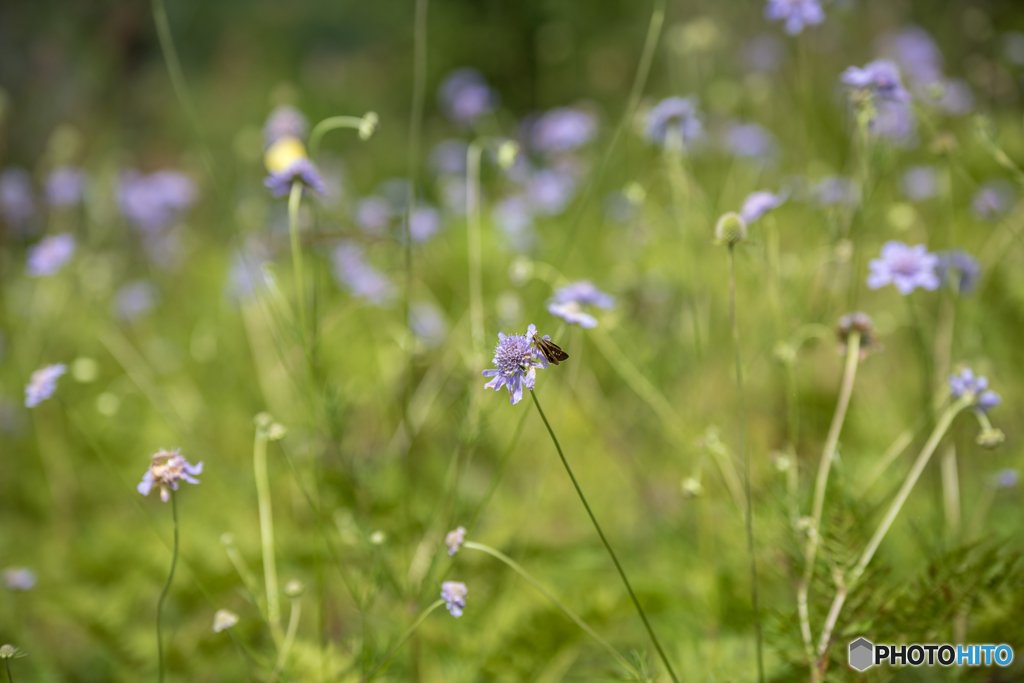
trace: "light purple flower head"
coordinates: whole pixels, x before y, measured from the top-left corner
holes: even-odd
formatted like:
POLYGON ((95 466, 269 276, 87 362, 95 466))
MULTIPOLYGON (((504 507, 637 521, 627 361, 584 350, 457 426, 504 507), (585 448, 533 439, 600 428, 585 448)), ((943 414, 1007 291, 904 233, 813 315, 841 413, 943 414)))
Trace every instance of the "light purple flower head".
POLYGON ((596 318, 583 310, 579 303, 574 301, 564 303, 552 302, 548 303, 548 312, 570 324, 575 324, 584 329, 591 329, 597 326, 598 322, 596 318))
POLYGON ((898 241, 889 241, 883 245, 880 258, 871 260, 869 264, 870 272, 867 278, 867 286, 871 289, 877 289, 890 284, 894 285, 901 294, 908 295, 918 287, 928 290, 936 290, 940 283, 936 270, 938 263, 938 257, 928 251, 926 246, 922 244, 910 246, 898 241))
POLYGON ((35 210, 31 178, 28 172, 21 168, 13 167, 5 170, 0 176, 0 212, 6 222, 13 226, 20 226, 27 222, 34 214, 35 210))
POLYGON ((71 259, 76 249, 75 241, 71 234, 64 233, 44 238, 37 244, 28 250, 27 271, 30 277, 43 277, 55 274, 71 259))
POLYGON ((943 79, 942 84, 941 95, 935 103, 941 111, 950 116, 962 116, 971 112, 974 108, 975 98, 970 85, 962 79, 943 79))
POLYGON ((436 348, 443 343, 448 333, 448 323, 443 312, 434 304, 426 302, 418 302, 409 307, 409 326, 414 335, 429 348, 436 348))
POLYGON ((974 398, 976 407, 984 413, 1000 404, 1001 398, 998 394, 988 389, 989 383, 985 376, 977 376, 968 368, 964 368, 959 373, 950 375, 949 384, 952 397, 958 399, 966 395, 974 398))
POLYGON ((664 147, 671 138, 682 142, 684 146, 700 138, 703 134, 703 124, 697 107, 698 103, 696 96, 670 97, 662 100, 648 114, 646 124, 646 137, 651 141, 664 147))
POLYGON ((47 202, 50 206, 62 208, 74 206, 81 202, 84 194, 87 179, 84 171, 78 168, 67 166, 60 166, 52 171, 46 180, 45 189, 47 202))
POLYGON ((264 148, 266 149, 282 138, 289 137, 304 139, 308 130, 308 122, 305 116, 295 107, 288 105, 282 105, 275 108, 269 115, 263 127, 264 148))
POLYGON ((33 372, 28 383, 25 388, 25 406, 31 408, 36 406, 43 401, 52 397, 56 390, 58 378, 67 372, 67 366, 62 363, 45 366, 33 372))
POLYGON ((157 297, 156 290, 152 283, 146 280, 137 280, 125 284, 118 291, 115 297, 113 308, 116 313, 121 319, 130 321, 135 320, 149 312, 156 305, 157 297))
POLYGON ((118 201, 122 214, 135 227, 147 233, 154 233, 166 229, 179 219, 182 213, 194 204, 198 196, 198 191, 193 181, 185 174, 175 171, 159 171, 144 175, 132 169, 122 173, 118 187, 118 201))
POLYGON ((769 21, 784 21, 785 32, 791 35, 796 35, 802 32, 805 27, 822 24, 825 16, 819 0, 768 0, 764 10, 764 16, 769 21))
POLYGON ((1011 468, 1007 468, 999 471, 995 479, 996 486, 1000 488, 1012 488, 1018 485, 1020 477, 1019 471, 1011 468))
POLYGON ((493 219, 505 236, 512 248, 517 251, 526 251, 532 246, 535 240, 533 211, 529 201, 526 197, 519 195, 513 195, 502 200, 495 206, 492 212, 493 219))
POLYGON ((453 556, 458 552, 465 540, 466 530, 464 527, 460 526, 455 529, 447 533, 445 537, 445 544, 447 547, 449 556, 453 556))
POLYGON ((972 211, 978 219, 995 222, 1008 212, 1017 195, 1011 183, 1001 180, 994 180, 981 185, 972 199, 972 211))
POLYGON ((488 85, 483 77, 477 70, 470 68, 461 68, 448 75, 442 83, 438 92, 438 100, 440 108, 452 121, 460 125, 470 125, 479 118, 495 109, 499 100, 497 93, 488 85))
POLYGON ((787 200, 788 193, 783 191, 777 194, 763 190, 752 193, 746 197, 739 214, 748 225, 756 221, 769 211, 779 207, 787 200))
POLYGON ((183 480, 191 484, 201 483, 195 476, 201 474, 203 470, 203 462, 192 465, 180 454, 180 450, 161 450, 152 456, 152 461, 136 490, 144 496, 148 496, 154 486, 159 487, 161 500, 166 503, 169 499, 171 490, 177 491, 179 480, 183 480))
POLYGON ((777 153, 777 146, 775 138, 768 130, 758 124, 751 123, 749 124, 735 124, 728 127, 725 134, 725 146, 735 156, 746 158, 768 159, 777 153))
MULTIPOLYGON (((499 342, 495 350, 493 362, 497 369, 483 370, 482 375, 494 378, 484 385, 499 392, 503 385, 508 389, 512 406, 523 399, 523 388, 533 390, 535 383, 537 369, 547 369, 548 365, 547 359, 534 345, 533 338, 537 333, 535 325, 529 324, 526 335, 514 335, 506 336, 503 332, 498 333, 499 342)), ((550 339, 546 334, 543 339, 550 339)))
POLYGON ((978 261, 969 253, 959 250, 954 250, 946 252, 939 252, 937 270, 942 285, 954 284, 960 294, 967 294, 974 290, 981 275, 981 267, 978 261))
POLYGON ((557 215, 563 212, 575 195, 577 182, 572 175, 560 170, 545 168, 532 174, 527 184, 526 195, 533 210, 537 213, 543 215, 557 215))
POLYGON ((912 108, 905 104, 889 101, 881 101, 876 105, 875 114, 869 124, 869 130, 875 135, 890 142, 898 147, 905 148, 913 147, 917 143, 916 128, 916 121, 912 108))
POLYGON ((767 34, 761 34, 753 38, 743 47, 742 52, 743 61, 748 70, 762 72, 775 72, 785 58, 785 47, 780 39, 773 35, 767 34))
POLYGON ((375 305, 381 305, 390 301, 395 294, 395 287, 386 277, 366 261, 363 248, 354 242, 344 241, 337 246, 333 253, 334 272, 336 277, 350 292, 353 296, 364 299, 375 305))
POLYGON ((910 166, 900 179, 900 186, 903 193, 910 201, 921 202, 938 196, 940 187, 938 173, 933 166, 910 166))
POLYGON ((459 139, 449 139, 439 142, 430 152, 430 167, 436 175, 461 175, 465 173, 466 168, 468 144, 464 141, 459 139))
POLYGON ((588 280, 581 280, 562 287, 554 292, 553 301, 560 303, 576 302, 581 304, 592 305, 605 310, 609 310, 614 307, 615 301, 614 297, 600 290, 588 280))
POLYGON ((355 207, 355 221, 362 231, 370 235, 379 236, 386 234, 391 224, 392 212, 391 207, 385 199, 375 196, 371 196, 358 201, 355 207))
POLYGON ((306 158, 298 158, 288 165, 284 170, 277 172, 271 172, 264 180, 264 185, 270 190, 273 197, 281 199, 290 193, 293 183, 297 181, 322 196, 327 194, 327 187, 322 177, 313 162, 306 158))
POLYGON ((413 242, 420 243, 424 242, 439 232, 442 225, 442 221, 440 213, 437 209, 429 206, 420 206, 411 212, 409 219, 409 230, 411 238, 413 242))
POLYGON ((841 76, 841 82, 856 89, 869 92, 878 101, 885 101, 901 103, 907 103, 911 99, 909 94, 904 87, 900 78, 899 70, 894 62, 887 60, 877 60, 866 64, 863 68, 852 66, 847 68, 841 76))
POLYGON ((37 582, 37 575, 31 569, 24 567, 9 567, 4 569, 2 573, 4 587, 13 592, 22 592, 32 590, 35 586, 37 582))
POLYGON ((850 179, 842 176, 831 176, 823 179, 811 188, 811 195, 821 207, 825 207, 840 204, 854 204, 858 198, 858 192, 856 184, 850 179))
POLYGON ((880 39, 879 46, 883 54, 893 59, 908 76, 911 82, 922 87, 927 87, 941 80, 943 67, 943 56, 938 46, 929 33, 918 26, 909 26, 900 32, 884 36, 880 39))
POLYGON ((592 140, 596 133, 598 124, 595 116, 588 111, 571 107, 560 107, 548 111, 541 115, 531 127, 530 136, 534 149, 546 153, 558 153, 570 151, 580 148, 592 140))
POLYGON ((468 590, 464 582, 447 581, 442 584, 441 598, 446 602, 446 607, 451 615, 456 618, 462 616, 466 603, 466 597, 468 590))

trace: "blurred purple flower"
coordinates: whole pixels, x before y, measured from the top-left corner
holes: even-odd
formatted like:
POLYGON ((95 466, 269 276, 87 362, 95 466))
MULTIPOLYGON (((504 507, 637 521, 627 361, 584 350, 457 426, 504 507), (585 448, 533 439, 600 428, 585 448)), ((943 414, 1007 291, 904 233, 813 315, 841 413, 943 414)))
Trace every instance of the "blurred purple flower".
POLYGON ((385 235, 390 226, 392 215, 391 207, 383 198, 372 196, 358 201, 355 207, 355 221, 362 231, 370 235, 379 236, 385 235))
POLYGON ((583 310, 579 303, 572 301, 571 302, 563 303, 552 302, 548 304, 548 312, 554 316, 559 318, 570 324, 574 324, 578 325, 584 329, 591 329, 597 326, 598 322, 596 318, 583 310))
POLYGON ((137 280, 125 284, 118 291, 115 297, 113 309, 121 319, 131 321, 137 319, 148 312, 156 305, 157 295, 155 287, 148 280, 137 280))
POLYGON ((409 229, 411 238, 415 243, 420 243, 424 242, 436 234, 440 231, 442 222, 440 213, 435 208, 428 206, 419 206, 410 214, 409 221, 409 229))
POLYGON ((37 582, 37 575, 31 569, 24 567, 8 567, 3 570, 2 574, 4 587, 13 592, 21 592, 28 591, 34 588, 37 582))
POLYGON ((264 180, 264 184, 275 198, 283 198, 289 194, 294 183, 299 182, 308 187, 320 195, 324 195, 328 192, 324 181, 315 165, 308 158, 298 158, 282 171, 270 173, 264 180))
POLYGON ((1001 398, 998 394, 988 389, 989 381, 985 376, 977 376, 968 368, 964 368, 957 374, 950 375, 949 384, 952 397, 958 399, 966 395, 975 397, 976 407, 984 412, 999 405, 1001 398))
POLYGON ((582 280, 571 283, 556 290, 553 296, 553 301, 560 303, 576 302, 581 304, 592 305, 605 310, 609 310, 615 306, 615 297, 601 291, 591 282, 587 280, 582 280))
POLYGON ((308 130, 308 122, 305 116, 295 107, 288 105, 282 105, 275 108, 269 115, 263 128, 264 149, 268 148, 283 137, 290 137, 304 139, 308 130))
POLYGON ((435 145, 430 154, 430 166, 436 175, 460 175, 465 174, 468 146, 465 141, 458 139, 446 139, 435 145))
POLYGON ((47 178, 45 188, 48 205, 56 207, 69 207, 79 204, 82 200, 86 184, 86 174, 81 169, 68 166, 62 166, 53 170, 47 178))
POLYGON ((910 81, 921 87, 926 87, 942 80, 943 56, 938 46, 929 33, 920 27, 911 25, 897 33, 884 36, 879 42, 882 53, 896 61, 907 75, 910 81))
POLYGON ((361 245, 345 240, 337 246, 333 253, 334 272, 336 277, 355 297, 364 299, 375 305, 384 304, 394 296, 395 288, 389 280, 365 260, 365 255, 361 245))
POLYGON ((811 195, 820 206, 825 207, 840 204, 854 204, 858 198, 857 186, 851 179, 840 176, 831 176, 821 180, 811 188, 811 195))
POLYGON ((573 199, 576 189, 576 181, 572 176, 565 172, 553 169, 542 169, 531 175, 526 188, 526 195, 534 211, 543 215, 556 215, 561 213, 573 199))
POLYGON ((981 275, 981 268, 979 262, 969 253, 959 250, 938 253, 937 272, 942 285, 955 284, 958 292, 962 294, 970 293, 975 287, 981 275))
POLYGON ((742 50, 743 63, 750 71, 769 72, 776 71, 785 58, 785 47, 781 40, 769 33, 756 36, 746 43, 742 50))
POLYGON ((191 484, 200 484, 199 480, 195 479, 195 475, 201 474, 203 470, 203 462, 192 465, 181 455, 179 450, 161 450, 152 456, 152 461, 136 490, 142 495, 147 497, 154 486, 159 487, 161 500, 166 503, 170 498, 170 490, 177 491, 179 479, 191 484))
POLYGON ((763 159, 773 156, 777 150, 775 138, 768 130, 758 124, 751 123, 749 124, 734 124, 728 127, 725 134, 725 145, 730 152, 738 157, 763 159))
POLYGON ((818 25, 824 22, 825 15, 818 0, 768 0, 764 10, 764 16, 769 21, 784 21, 785 31, 790 35, 796 35, 802 32, 805 26, 818 25))
POLYGON ((442 83, 438 92, 438 100, 440 108, 452 121, 460 125, 468 125, 495 109, 499 99, 497 93, 488 85, 483 77, 477 70, 470 68, 461 68, 449 74, 442 83))
POLYGON ((540 152, 551 153, 567 152, 580 148, 592 140, 597 131, 597 121, 595 116, 587 111, 571 107, 557 107, 542 114, 531 127, 531 139, 533 147, 540 152))
POLYGON ((409 311, 409 325, 414 335, 418 338, 429 348, 435 348, 445 341, 448 331, 448 323, 443 313, 436 305, 426 302, 420 302, 412 305, 409 311))
POLYGON ((946 114, 952 116, 962 116, 971 112, 974 107, 974 97, 972 89, 967 82, 962 79, 944 79, 942 87, 942 92, 936 104, 946 114))
POLYGON ((122 214, 133 225, 144 232, 153 233, 163 230, 177 221, 182 213, 193 205, 197 198, 198 192, 196 186, 190 178, 182 173, 174 171, 159 171, 144 175, 132 169, 122 173, 118 187, 118 201, 122 214))
POLYGON ((34 277, 50 276, 58 272, 72 257, 76 248, 75 239, 69 234, 63 233, 44 238, 37 244, 29 249, 27 259, 27 269, 29 276, 34 277))
POLYGON ((662 100, 648 114, 646 124, 646 135, 649 140, 664 147, 670 139, 675 139, 685 145, 694 141, 703 135, 703 126, 697 106, 698 102, 696 96, 670 97, 662 100))
POLYGON ((525 197, 516 195, 504 199, 495 206, 492 212, 493 219, 509 241, 513 249, 517 251, 525 251, 531 247, 534 240, 534 220, 529 201, 525 197))
POLYGON ((905 148, 913 146, 916 142, 916 122, 911 107, 904 104, 888 101, 882 101, 877 104, 875 114, 869 125, 871 132, 899 147, 905 148))
POLYGON ((1018 470, 1010 468, 999 470, 995 479, 996 486, 1000 488, 1012 488, 1018 485, 1020 476, 1018 470))
POLYGON ((1009 211, 1011 204, 1016 200, 1016 193, 1012 185, 1006 181, 1000 180, 995 180, 982 184, 972 199, 972 211, 978 219, 994 222, 998 220, 1009 211))
POLYGON ((841 82, 856 89, 868 91, 878 101, 905 103, 910 101, 910 96, 902 84, 898 68, 891 60, 877 60, 867 64, 863 67, 849 66, 840 77, 841 82))
MULTIPOLYGON (((499 391, 504 386, 508 389, 512 406, 522 400, 524 387, 529 390, 533 390, 535 383, 537 369, 547 369, 548 365, 547 359, 533 344, 533 338, 537 333, 535 325, 529 324, 526 335, 514 335, 506 336, 503 332, 498 333, 499 342, 495 351, 493 362, 497 369, 489 369, 482 372, 483 376, 494 378, 485 384, 485 388, 491 388, 499 391)), ((543 339, 550 339, 546 334, 543 339)))
POLYGON ((454 556, 459 550, 461 546, 465 541, 466 531, 464 527, 460 526, 455 529, 447 533, 445 537, 445 544, 447 547, 449 556, 454 556))
POLYGON ((67 366, 62 363, 45 366, 33 372, 28 383, 25 388, 25 406, 31 408, 36 406, 43 401, 50 398, 56 391, 58 378, 67 372, 67 366))
POLYGON ((0 176, 0 210, 6 222, 13 226, 21 226, 31 218, 35 211, 35 203, 33 197, 31 177, 24 169, 13 167, 5 170, 0 176))
POLYGON ((898 241, 889 241, 882 246, 880 258, 871 260, 869 264, 870 272, 867 279, 867 286, 871 289, 878 289, 892 283, 902 295, 907 295, 919 287, 928 290, 936 290, 940 283, 936 270, 938 263, 938 257, 928 251, 925 245, 910 246, 898 241))
POLYGON ((759 219, 766 213, 782 205, 787 200, 787 193, 783 192, 776 194, 766 191, 756 191, 746 197, 741 208, 740 215, 747 224, 753 223, 759 219))
POLYGON ((937 170, 931 166, 912 166, 905 171, 900 180, 900 186, 903 193, 910 201, 921 202, 939 196, 939 179, 937 170))
POLYGON ((457 618, 461 616, 466 605, 466 597, 468 590, 465 584, 461 582, 447 581, 442 584, 441 598, 446 602, 446 608, 453 617, 457 618))

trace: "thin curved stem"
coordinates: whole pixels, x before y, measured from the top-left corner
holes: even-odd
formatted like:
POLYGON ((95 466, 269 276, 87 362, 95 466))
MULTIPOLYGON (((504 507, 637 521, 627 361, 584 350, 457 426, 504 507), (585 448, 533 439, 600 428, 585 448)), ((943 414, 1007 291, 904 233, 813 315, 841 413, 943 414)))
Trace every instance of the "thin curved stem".
POLYGON ((565 457, 558 440, 536 397, 536 391, 529 392, 551 438, 562 462, 575 488, 577 493, 614 564, 661 659, 674 683, 679 683, 679 680, 654 632, 646 615, 614 551, 611 547, 565 457))
POLYGON ((635 674, 636 670, 619 652, 598 634, 592 628, 570 609, 562 603, 521 566, 509 557, 492 547, 466 540, 463 544, 463 548, 474 549, 486 553, 501 561, 515 571, 550 601, 571 620, 590 636, 610 654, 629 672, 635 674))
POLYGON ((412 635, 415 631, 430 614, 437 608, 446 602, 442 599, 438 599, 424 610, 402 636, 396 644, 373 669, 360 680, 360 683, 365 683, 371 679, 392 657, 412 635))
POLYGON ((310 151, 310 157, 314 159, 318 151, 321 140, 326 133, 340 128, 360 129, 364 123, 364 117, 348 116, 335 116, 323 120, 317 123, 311 131, 309 147, 310 151))
POLYGON ((744 469, 746 532, 751 575, 751 595, 755 626, 758 681, 764 683, 762 631, 759 610, 757 566, 755 552, 750 458, 746 442, 746 413, 739 330, 736 309, 734 245, 730 243, 728 247, 729 279, 729 305, 738 395, 738 408, 740 427, 740 446, 744 469))
POLYGON ((257 426, 253 454, 255 479, 259 511, 262 554, 263 558, 268 620, 276 643, 281 644, 279 592, 275 556, 275 546, 271 497, 267 464, 267 437, 263 428, 257 426))
POLYGON ((291 607, 288 628, 273 671, 268 679, 267 683, 275 683, 286 662, 292 648, 296 635, 301 613, 301 601, 299 597, 294 597, 291 602, 291 607))
POLYGON ((299 215, 303 186, 300 181, 295 181, 292 185, 288 202, 289 231, 297 305, 299 315, 300 335, 304 345, 307 335, 306 302, 304 290, 304 281, 302 247, 299 231, 299 215))
POLYGON ((172 505, 172 511, 174 530, 174 538, 171 567, 167 581, 160 595, 158 602, 156 626, 158 646, 158 680, 162 683, 164 679, 164 659, 162 639, 162 608, 173 579, 177 561, 179 545, 179 532, 176 499, 176 492, 172 489, 170 493, 172 505))

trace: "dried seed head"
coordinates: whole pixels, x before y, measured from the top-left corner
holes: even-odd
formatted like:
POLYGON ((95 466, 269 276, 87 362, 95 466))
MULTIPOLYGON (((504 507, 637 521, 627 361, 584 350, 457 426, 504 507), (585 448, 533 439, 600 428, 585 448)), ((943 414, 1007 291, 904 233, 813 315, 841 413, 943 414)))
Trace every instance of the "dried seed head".
POLYGON ((837 326, 838 348, 841 355, 846 355, 849 338, 854 331, 860 334, 858 358, 863 361, 867 356, 882 349, 882 345, 877 341, 872 318, 863 312, 855 312, 842 316, 839 320, 837 326))
POLYGON ((738 213, 732 212, 728 212, 719 218, 715 228, 715 238, 719 243, 731 246, 742 242, 747 239, 747 227, 746 223, 738 213))
POLYGON ((282 439, 287 434, 287 429, 279 423, 273 423, 268 427, 267 436, 268 440, 275 441, 282 439))
POLYGON ((1005 435, 1001 429, 989 427, 983 429, 978 435, 976 439, 976 443, 981 446, 988 449, 993 449, 1002 444, 1005 440, 1005 435))
POLYGON ((370 111, 364 115, 360 124, 358 133, 361 140, 368 140, 375 132, 379 123, 379 117, 376 112, 370 111))

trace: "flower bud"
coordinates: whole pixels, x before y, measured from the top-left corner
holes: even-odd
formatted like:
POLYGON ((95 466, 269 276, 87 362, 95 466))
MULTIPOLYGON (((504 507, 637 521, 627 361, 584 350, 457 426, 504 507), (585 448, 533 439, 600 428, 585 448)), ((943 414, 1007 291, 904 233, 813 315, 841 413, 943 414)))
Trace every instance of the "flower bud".
POLYGON ((14 657, 17 653, 17 649, 12 645, 8 644, 3 644, 5 645, 0 646, 0 659, 9 659, 14 657))
POLYGON ((257 428, 264 429, 268 428, 271 424, 273 420, 272 416, 267 412, 261 412, 254 417, 254 423, 257 428))
POLYGON ((267 432, 267 438, 271 441, 276 441, 281 439, 287 434, 287 428, 280 424, 275 422, 270 425, 267 432))
POLYGON ((732 212, 728 212, 720 217, 715 227, 715 238, 719 243, 731 246, 742 242, 747 239, 747 227, 746 223, 738 213, 732 212))
POLYGON ((374 135, 379 123, 379 117, 375 112, 371 111, 366 113, 363 117, 358 130, 358 133, 361 140, 367 140, 374 135))
POLYGON ((505 140, 499 146, 497 152, 497 160, 499 165, 502 169, 507 170, 513 166, 519 154, 519 146, 515 141, 509 140, 505 140))
POLYGON ((220 609, 214 614, 213 630, 215 633, 219 633, 234 626, 238 623, 239 617, 234 613, 225 609, 220 609))
POLYGON ((702 495, 704 491, 704 489, 700 481, 693 477, 687 477, 682 482, 681 486, 683 494, 686 498, 696 497, 702 495))
POLYGON ((285 584, 284 591, 285 595, 291 598, 299 597, 304 591, 305 587, 302 581, 294 579, 289 581, 285 584))

